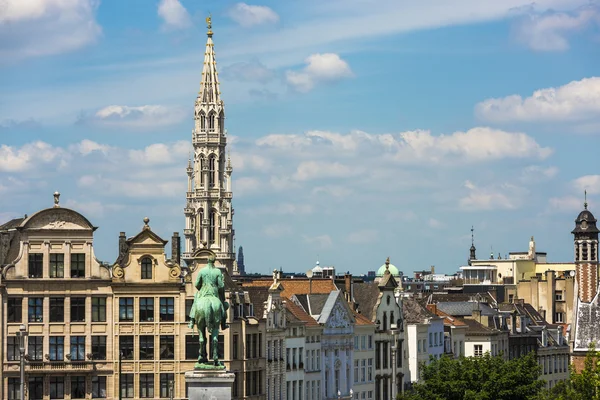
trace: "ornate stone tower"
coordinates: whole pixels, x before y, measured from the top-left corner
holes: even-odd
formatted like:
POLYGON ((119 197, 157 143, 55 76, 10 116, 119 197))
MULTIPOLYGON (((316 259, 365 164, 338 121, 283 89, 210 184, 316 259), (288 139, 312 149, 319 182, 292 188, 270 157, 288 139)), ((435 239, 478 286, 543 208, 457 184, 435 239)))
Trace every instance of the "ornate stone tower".
POLYGON ((230 160, 226 155, 227 132, 224 125, 225 121, 224 104, 220 97, 219 84, 211 26, 210 16, 207 20, 208 33, 200 89, 194 105, 194 128, 192 132, 192 140, 194 149, 193 158, 189 160, 187 169, 188 183, 186 206, 184 210, 186 222, 184 233, 185 239, 185 250, 183 258, 189 266, 192 261, 194 252, 207 247, 217 255, 217 264, 226 268, 230 275, 238 275, 234 268, 235 254, 233 244, 234 233, 232 222, 233 216, 231 182, 232 169, 230 160))
POLYGON ((596 225, 597 221, 593 215, 587 208, 587 201, 584 201, 584 209, 580 213, 575 221, 576 225, 572 233, 574 236, 574 252, 576 267, 577 280, 579 292, 579 298, 582 302, 589 303, 596 295, 598 287, 598 244, 599 230, 596 225))

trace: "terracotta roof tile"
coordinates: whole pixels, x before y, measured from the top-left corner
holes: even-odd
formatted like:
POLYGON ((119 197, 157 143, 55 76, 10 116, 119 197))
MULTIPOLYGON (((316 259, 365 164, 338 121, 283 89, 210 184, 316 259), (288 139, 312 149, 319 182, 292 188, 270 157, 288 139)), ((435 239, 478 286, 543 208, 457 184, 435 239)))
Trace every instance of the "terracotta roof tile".
POLYGON ((286 306, 287 310, 295 317, 299 320, 306 323, 306 326, 318 326, 319 324, 309 315, 300 307, 294 303, 290 300, 286 300, 286 306))
MULTIPOLYGON (((290 298, 295 294, 308 294, 309 290, 313 294, 327 294, 333 291, 337 291, 338 289, 332 280, 327 278, 320 278, 312 279, 312 287, 309 289, 309 279, 305 278, 296 278, 292 279, 283 279, 279 281, 284 289, 281 293, 281 297, 290 298)), ((243 287, 270 287, 274 283, 272 279, 267 278, 263 279, 256 279, 249 281, 240 282, 243 287)))
POLYGON ((429 304, 428 306, 427 304, 427 309, 438 316, 444 318, 444 325, 451 326, 468 326, 458 318, 456 318, 436 308, 435 305, 429 304))
POLYGON ((356 321, 356 325, 362 325, 360 326, 370 325, 374 326, 376 325, 363 315, 356 312, 357 311, 352 311, 354 315, 356 321))

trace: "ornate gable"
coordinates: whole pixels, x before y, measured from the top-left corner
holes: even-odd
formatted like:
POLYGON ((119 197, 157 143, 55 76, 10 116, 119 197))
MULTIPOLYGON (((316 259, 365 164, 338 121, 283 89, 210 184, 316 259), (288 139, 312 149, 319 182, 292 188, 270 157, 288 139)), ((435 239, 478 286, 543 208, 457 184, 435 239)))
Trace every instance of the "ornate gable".
POLYGON ((326 328, 338 330, 339 329, 346 331, 352 330, 356 322, 354 317, 347 303, 340 294, 342 292, 336 291, 338 292, 331 292, 323 309, 319 317, 318 322, 325 325, 326 328))
POLYGON ((30 230, 90 230, 92 231, 96 229, 84 216, 75 211, 69 209, 56 207, 43 210, 32 215, 23 221, 19 228, 30 230))

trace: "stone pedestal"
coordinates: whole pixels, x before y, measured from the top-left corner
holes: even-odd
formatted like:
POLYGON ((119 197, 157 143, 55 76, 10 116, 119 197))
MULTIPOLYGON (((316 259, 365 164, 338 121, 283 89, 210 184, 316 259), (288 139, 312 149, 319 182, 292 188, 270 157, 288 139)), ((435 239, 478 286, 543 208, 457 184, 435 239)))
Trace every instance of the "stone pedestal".
POLYGON ((235 374, 220 370, 215 371, 207 370, 193 370, 185 373, 185 380, 188 387, 188 400, 231 400, 232 396, 232 387, 235 378, 235 374))

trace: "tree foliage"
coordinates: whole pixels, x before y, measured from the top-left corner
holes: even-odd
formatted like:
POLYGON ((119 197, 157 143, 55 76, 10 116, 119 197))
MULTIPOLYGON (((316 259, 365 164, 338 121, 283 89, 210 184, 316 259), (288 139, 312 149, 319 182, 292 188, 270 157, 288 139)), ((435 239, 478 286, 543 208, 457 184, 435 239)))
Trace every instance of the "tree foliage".
POLYGON ((428 365, 422 365, 422 382, 414 385, 411 393, 399 396, 401 400, 521 400, 536 398, 544 384, 539 378, 541 370, 535 355, 532 351, 528 355, 508 361, 501 356, 492 356, 488 353, 482 357, 463 357, 456 359, 444 356, 438 360, 434 360, 428 365))
POLYGON ((595 350, 595 344, 591 343, 584 362, 584 369, 578 373, 571 367, 570 380, 561 382, 551 389, 543 391, 538 398, 541 400, 600 400, 600 353, 595 350))

